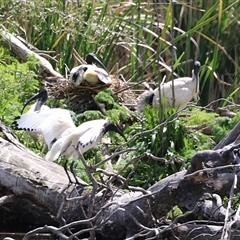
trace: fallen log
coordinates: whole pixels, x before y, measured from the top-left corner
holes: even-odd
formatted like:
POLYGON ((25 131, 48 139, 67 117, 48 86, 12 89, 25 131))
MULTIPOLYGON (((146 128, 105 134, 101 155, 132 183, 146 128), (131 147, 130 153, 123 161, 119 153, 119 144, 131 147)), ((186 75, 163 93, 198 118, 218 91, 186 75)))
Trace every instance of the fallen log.
MULTIPOLYGON (((0 190, 1 207, 7 211, 2 210, 0 214, 6 225, 16 227, 19 217, 21 220, 21 225, 25 230, 27 225, 38 226, 48 222, 54 225, 59 224, 59 221, 56 216, 65 198, 70 195, 74 189, 74 186, 69 186, 69 182, 66 173, 62 167, 54 163, 45 161, 22 145, 18 141, 8 128, 0 122, 1 135, 5 138, 0 137, 0 190), (15 214, 16 218, 10 217, 10 216, 15 214)), ((79 179, 83 186, 87 186, 87 184, 79 179)), ((67 210, 65 214, 69 214, 67 210)))

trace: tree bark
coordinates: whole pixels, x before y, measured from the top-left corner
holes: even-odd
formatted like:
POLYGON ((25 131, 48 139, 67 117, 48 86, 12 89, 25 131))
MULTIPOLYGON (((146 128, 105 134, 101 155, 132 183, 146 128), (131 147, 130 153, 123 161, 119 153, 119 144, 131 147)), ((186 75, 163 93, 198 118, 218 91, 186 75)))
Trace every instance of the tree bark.
MULTIPOLYGON (((8 128, 0 121, 1 136, 0 141, 0 196, 2 200, 0 207, 2 207, 9 202, 7 211, 10 215, 12 214, 21 216, 22 220, 21 225, 34 225, 33 222, 37 226, 49 223, 56 225, 59 221, 56 217, 61 205, 66 197, 72 194, 75 186, 68 186, 69 182, 66 173, 62 167, 52 162, 47 162, 26 148, 21 144, 18 141, 8 128)), ((6 225, 13 224, 17 224, 14 220, 8 224, 7 223, 8 219, 5 219, 6 225)), ((0 211, 2 214, 1 219, 4 219, 5 211, 0 211)), ((80 180, 83 186, 88 184, 80 180)), ((70 208, 65 212, 67 216, 71 208, 70 208)), ((74 208, 74 201, 72 206, 74 208)))

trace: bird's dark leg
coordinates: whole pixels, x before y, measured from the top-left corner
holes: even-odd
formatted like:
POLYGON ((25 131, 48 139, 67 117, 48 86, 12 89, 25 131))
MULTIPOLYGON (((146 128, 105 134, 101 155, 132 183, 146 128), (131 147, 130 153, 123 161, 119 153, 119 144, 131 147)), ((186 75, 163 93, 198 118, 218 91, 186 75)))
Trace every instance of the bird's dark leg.
POLYGON ((81 184, 78 180, 76 175, 75 175, 74 171, 73 167, 74 168, 75 161, 72 161, 71 165, 70 166, 70 170, 73 175, 75 179, 75 183, 79 185, 81 185, 81 184))
POLYGON ((66 160, 64 164, 64 166, 63 166, 69 180, 69 184, 72 184, 73 183, 68 172, 67 165, 68 160, 66 160))

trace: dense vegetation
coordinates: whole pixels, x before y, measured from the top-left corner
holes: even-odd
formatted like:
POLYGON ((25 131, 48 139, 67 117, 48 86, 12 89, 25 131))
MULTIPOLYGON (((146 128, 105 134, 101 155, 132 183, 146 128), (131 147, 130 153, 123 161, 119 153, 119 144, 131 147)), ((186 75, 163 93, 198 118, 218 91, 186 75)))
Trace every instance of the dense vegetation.
MULTIPOLYGON (((102 59, 112 75, 118 76, 121 74, 130 87, 132 83, 145 81, 153 86, 162 81, 165 75, 169 81, 173 76, 172 71, 177 76, 190 76, 194 59, 203 63, 200 72, 200 93, 198 107, 191 106, 182 112, 180 117, 173 108, 166 111, 157 111, 147 107, 143 116, 139 116, 135 113, 127 113, 125 108, 118 104, 111 90, 107 89, 104 93, 100 93, 95 97, 99 101, 105 101, 108 107, 106 115, 115 122, 121 121, 126 136, 129 140, 128 147, 137 149, 123 155, 120 162, 115 166, 116 170, 125 169, 121 174, 129 178, 129 184, 146 188, 162 178, 188 166, 190 158, 196 150, 210 149, 225 136, 228 131, 239 121, 238 113, 234 118, 220 117, 214 112, 209 112, 210 108, 215 110, 220 106, 226 106, 230 101, 238 103, 239 44, 238 44, 240 4, 239 0, 194 0, 190 6, 184 1, 179 1, 173 5, 169 2, 162 1, 155 3, 140 0, 127 3, 120 3, 120 1, 39 1, 9 1, 3 0, 0 5, 1 12, 0 19, 1 24, 11 32, 18 35, 40 52, 42 56, 49 60, 55 69, 65 76, 71 68, 81 62, 89 52, 94 52, 102 59), (195 127, 204 123, 212 130, 210 136, 197 131, 195 127), (199 107, 206 105, 212 101, 216 101, 204 110, 199 107)), ((26 99, 38 90, 43 84, 38 74, 35 61, 32 57, 26 62, 19 62, 16 56, 11 55, 8 46, 0 44, 0 82, 1 86, 0 113, 1 120, 10 127, 13 120, 19 114, 26 99)), ((104 117, 101 112, 89 111, 73 116, 77 124, 89 119, 104 117)), ((43 146, 26 139, 21 132, 16 132, 22 142, 39 154, 43 146)), ((101 145, 97 150, 92 150, 86 153, 86 157, 90 163, 102 160, 101 145)), ((49 100, 48 105, 66 107, 64 100, 57 101, 53 98, 49 100)), ((122 148, 127 147, 122 138, 114 135, 112 142, 123 144, 122 148)), ((83 168, 79 163, 79 175, 87 181, 83 168)), ((139 86, 130 89, 137 92, 143 86, 139 86)), ((116 144, 110 147, 111 152, 116 149, 116 144)))

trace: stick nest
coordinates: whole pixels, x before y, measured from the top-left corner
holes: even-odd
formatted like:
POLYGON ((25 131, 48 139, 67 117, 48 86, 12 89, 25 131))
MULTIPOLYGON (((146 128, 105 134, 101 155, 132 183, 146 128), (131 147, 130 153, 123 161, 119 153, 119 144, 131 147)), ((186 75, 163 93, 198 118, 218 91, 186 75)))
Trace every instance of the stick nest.
POLYGON ((52 82, 47 82, 46 84, 50 95, 58 99, 64 99, 67 105, 68 109, 73 111, 76 113, 81 113, 87 110, 99 110, 99 104, 95 101, 95 97, 99 92, 104 90, 109 87, 113 89, 115 98, 118 103, 122 105, 136 104, 137 100, 137 97, 133 91, 129 88, 128 83, 123 81, 117 76, 111 75, 112 82, 110 86, 103 83, 99 83, 95 85, 86 84, 82 84, 79 86, 74 85, 72 82, 66 79, 60 81, 52 82))

